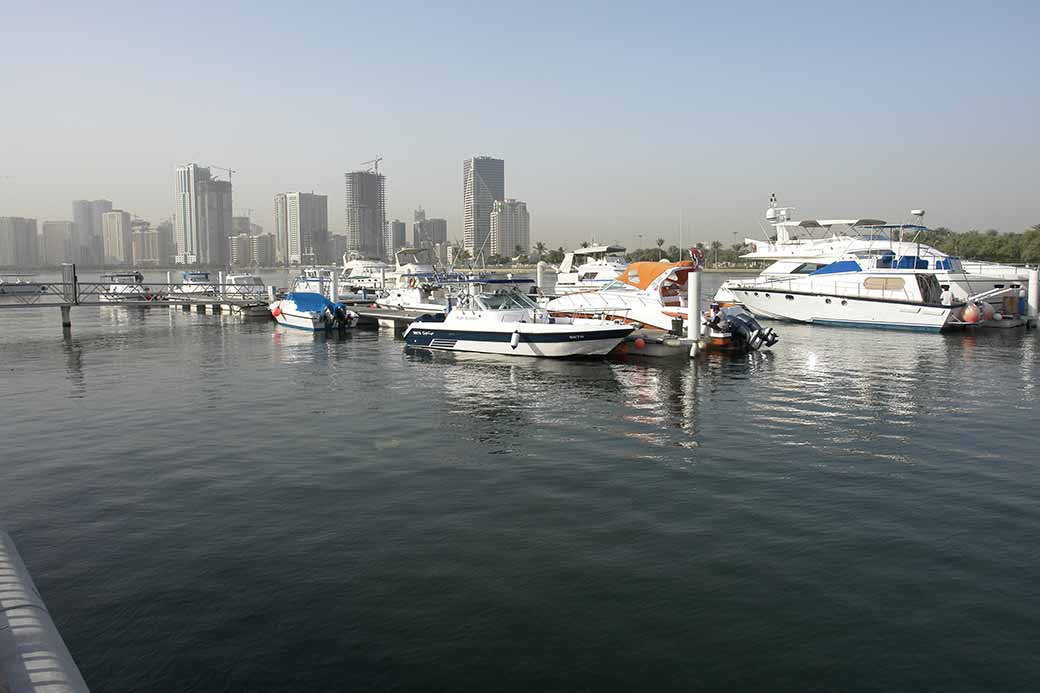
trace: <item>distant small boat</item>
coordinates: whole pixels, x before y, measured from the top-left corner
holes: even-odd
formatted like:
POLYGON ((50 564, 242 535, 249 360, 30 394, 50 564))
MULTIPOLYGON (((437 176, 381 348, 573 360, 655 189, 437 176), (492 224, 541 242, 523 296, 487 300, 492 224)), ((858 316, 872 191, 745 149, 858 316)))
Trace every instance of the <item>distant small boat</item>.
POLYGON ((597 290, 606 286, 619 277, 629 265, 624 259, 625 247, 617 245, 583 247, 566 253, 557 273, 555 293, 564 294, 579 291, 597 290))
POLYGON ((146 303, 153 301, 156 297, 149 286, 144 285, 144 276, 139 272, 117 272, 100 275, 100 282, 108 286, 99 292, 98 297, 99 302, 146 303))
POLYGON ((47 284, 34 281, 32 274, 4 274, 0 276, 0 295, 21 296, 28 296, 37 295, 45 293, 49 290, 47 284))
POLYGON ((315 331, 336 328, 344 329, 354 327, 358 320, 358 314, 318 293, 304 292, 292 292, 270 304, 270 312, 278 324, 297 329, 315 331))
POLYGON ((412 287, 394 288, 388 289, 382 292, 375 302, 379 307, 388 309, 433 312, 446 312, 446 302, 437 302, 431 290, 421 284, 412 287))
POLYGON ((181 274, 182 280, 180 284, 171 287, 169 291, 169 297, 179 299, 199 299, 217 294, 216 287, 211 281, 209 271, 183 271, 181 274))

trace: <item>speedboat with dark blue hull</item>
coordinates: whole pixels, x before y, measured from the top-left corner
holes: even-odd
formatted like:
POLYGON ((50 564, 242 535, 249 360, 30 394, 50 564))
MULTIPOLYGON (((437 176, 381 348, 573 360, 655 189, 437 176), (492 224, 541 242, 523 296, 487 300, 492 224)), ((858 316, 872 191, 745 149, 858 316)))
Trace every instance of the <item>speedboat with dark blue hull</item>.
POLYGON ((525 294, 513 287, 494 288, 494 280, 487 280, 459 297, 459 303, 452 306, 446 314, 431 314, 422 316, 408 327, 404 336, 408 347, 440 350, 537 357, 565 357, 605 355, 619 345, 633 330, 635 326, 609 320, 552 317, 525 294))

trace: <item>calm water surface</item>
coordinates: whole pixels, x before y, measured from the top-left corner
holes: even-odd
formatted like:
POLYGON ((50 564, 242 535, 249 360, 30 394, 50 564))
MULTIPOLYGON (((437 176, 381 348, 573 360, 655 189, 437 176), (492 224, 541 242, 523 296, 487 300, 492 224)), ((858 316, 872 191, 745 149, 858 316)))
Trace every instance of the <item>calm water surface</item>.
POLYGON ((1035 332, 925 335, 776 325, 783 341, 770 353, 698 360, 554 362, 406 352, 388 331, 360 331, 342 338, 302 334, 267 323, 175 311, 77 308, 71 340, 62 340, 57 309, 0 313, 0 526, 12 534, 85 677, 96 691, 425 690, 1028 690, 1040 679, 1040 485, 1037 457, 1040 343, 1035 332))

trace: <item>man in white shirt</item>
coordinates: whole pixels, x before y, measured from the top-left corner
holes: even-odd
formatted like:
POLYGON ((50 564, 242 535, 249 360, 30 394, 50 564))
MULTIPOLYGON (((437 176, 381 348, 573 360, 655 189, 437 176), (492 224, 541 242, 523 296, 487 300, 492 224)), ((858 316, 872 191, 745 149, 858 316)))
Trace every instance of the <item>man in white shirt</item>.
POLYGON ((944 285, 942 293, 940 295, 940 301, 941 305, 946 306, 952 306, 954 301, 954 293, 950 290, 949 285, 944 285))

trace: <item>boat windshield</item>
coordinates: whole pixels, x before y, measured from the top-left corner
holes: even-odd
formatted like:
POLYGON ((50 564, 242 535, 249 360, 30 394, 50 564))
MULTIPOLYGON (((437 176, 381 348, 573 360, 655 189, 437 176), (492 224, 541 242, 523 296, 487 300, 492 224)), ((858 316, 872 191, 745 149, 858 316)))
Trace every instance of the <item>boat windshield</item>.
POLYGON ((639 292, 638 288, 624 282, 618 280, 614 280, 603 288, 602 291, 617 292, 639 292))
POLYGON ((264 286, 263 280, 259 277, 254 275, 250 275, 246 276, 230 276, 228 283, 232 285, 253 286, 264 286))
POLYGON ((525 295, 519 292, 508 290, 498 290, 498 291, 480 294, 477 298, 478 303, 484 310, 515 310, 519 309, 523 310, 538 309, 538 305, 525 295))

